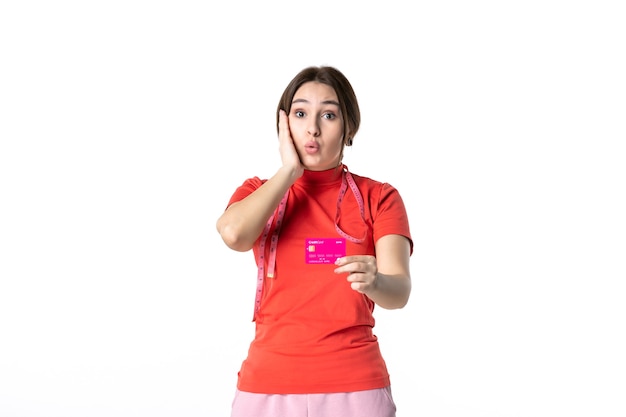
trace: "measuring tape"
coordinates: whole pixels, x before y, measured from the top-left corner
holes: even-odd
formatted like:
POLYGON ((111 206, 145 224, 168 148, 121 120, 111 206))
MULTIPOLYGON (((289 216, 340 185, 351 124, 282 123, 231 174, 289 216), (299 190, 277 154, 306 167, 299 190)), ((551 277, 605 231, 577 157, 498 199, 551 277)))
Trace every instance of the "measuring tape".
MULTIPOLYGON (((253 321, 255 321, 260 308, 263 289, 264 278, 274 278, 274 274, 276 259, 276 253, 278 238, 285 212, 287 200, 289 195, 288 189, 277 208, 268 220, 262 233, 259 248, 259 258, 257 262, 258 269, 254 311, 253 316, 253 321), (267 273, 265 271, 265 251, 267 240, 275 217, 276 219, 276 224, 270 240, 270 246, 267 273)), ((367 235, 367 230, 362 238, 355 238, 343 231, 338 225, 341 206, 349 185, 357 201, 363 222, 365 223, 363 198, 352 176, 344 164, 342 176, 342 182, 337 202, 337 207, 335 219, 335 229, 340 235, 354 243, 362 243, 367 235)))

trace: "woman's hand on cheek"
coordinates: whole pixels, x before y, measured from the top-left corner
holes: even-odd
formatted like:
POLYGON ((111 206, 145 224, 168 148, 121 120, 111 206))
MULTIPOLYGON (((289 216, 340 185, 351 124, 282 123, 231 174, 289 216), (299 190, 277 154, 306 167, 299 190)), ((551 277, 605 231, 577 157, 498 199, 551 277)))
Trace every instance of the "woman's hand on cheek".
POLYGON ((284 110, 280 110, 279 117, 279 133, 278 137, 279 141, 279 150, 283 166, 293 169, 298 177, 302 175, 304 170, 298 154, 297 152, 290 132, 288 116, 284 110))

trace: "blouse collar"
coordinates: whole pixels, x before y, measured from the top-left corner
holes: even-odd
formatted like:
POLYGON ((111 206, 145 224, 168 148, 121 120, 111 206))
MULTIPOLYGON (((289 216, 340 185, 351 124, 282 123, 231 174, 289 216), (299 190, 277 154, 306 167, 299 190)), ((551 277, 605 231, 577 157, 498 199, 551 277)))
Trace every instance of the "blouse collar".
POLYGON ((329 184, 333 184, 341 182, 343 173, 348 170, 346 164, 342 164, 336 167, 327 170, 317 171, 313 171, 305 169, 303 174, 296 182, 296 184, 309 185, 313 184, 316 185, 329 184))

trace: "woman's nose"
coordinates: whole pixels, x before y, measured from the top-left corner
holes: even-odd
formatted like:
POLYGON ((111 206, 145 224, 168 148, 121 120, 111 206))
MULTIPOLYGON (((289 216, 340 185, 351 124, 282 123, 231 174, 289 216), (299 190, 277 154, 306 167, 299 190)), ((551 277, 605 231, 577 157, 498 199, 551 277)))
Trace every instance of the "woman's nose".
POLYGON ((315 137, 319 136, 320 132, 320 130, 318 122, 316 119, 311 119, 313 120, 310 120, 307 126, 307 133, 315 137))

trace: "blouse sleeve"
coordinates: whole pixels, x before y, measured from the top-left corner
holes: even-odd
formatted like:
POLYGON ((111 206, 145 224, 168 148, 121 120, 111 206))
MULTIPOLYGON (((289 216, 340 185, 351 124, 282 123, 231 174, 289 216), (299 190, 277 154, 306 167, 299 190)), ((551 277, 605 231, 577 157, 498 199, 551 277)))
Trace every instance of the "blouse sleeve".
POLYGON ((383 183, 380 189, 377 209, 372 211, 374 215, 373 222, 373 236, 375 241, 384 236, 390 234, 396 234, 404 236, 409 240, 410 246, 410 253, 413 254, 413 241, 411 236, 408 217, 403 199, 397 189, 387 183, 383 183))
POLYGON ((227 207, 236 202, 241 201, 261 186, 265 181, 260 179, 259 177, 254 177, 246 180, 235 190, 228 203, 227 207))

